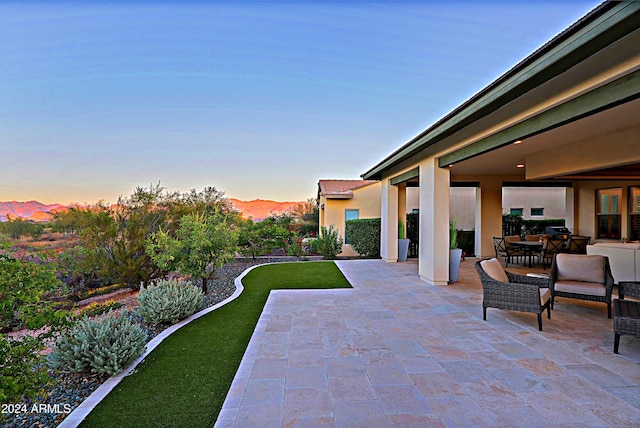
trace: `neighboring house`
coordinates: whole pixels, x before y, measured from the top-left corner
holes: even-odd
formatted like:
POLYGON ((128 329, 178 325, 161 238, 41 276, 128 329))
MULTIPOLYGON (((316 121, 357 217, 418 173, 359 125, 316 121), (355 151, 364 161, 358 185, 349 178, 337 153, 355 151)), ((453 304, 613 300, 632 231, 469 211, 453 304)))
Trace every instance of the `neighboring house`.
POLYGON ((502 235, 503 188, 551 186, 564 189, 567 226, 573 233, 589 236, 594 240, 640 239, 640 84, 640 2, 626 1, 603 3, 545 44, 504 74, 363 174, 363 180, 381 180, 381 258, 391 262, 397 261, 397 222, 404 212, 402 202, 407 186, 419 186, 420 201, 419 276, 428 283, 440 285, 448 284, 449 235, 448 226, 451 212, 450 189, 455 186, 475 188, 475 255, 483 257, 494 256, 492 237, 502 235))
MULTIPOLYGON (((381 218, 381 182, 373 180, 324 180, 319 180, 317 198, 319 209, 319 227, 328 227, 333 224, 345 242, 340 256, 354 256, 358 255, 345 239, 345 224, 347 220, 370 218, 381 218)), ((408 192, 406 207, 410 211, 418 208, 417 195, 417 189, 408 192)))

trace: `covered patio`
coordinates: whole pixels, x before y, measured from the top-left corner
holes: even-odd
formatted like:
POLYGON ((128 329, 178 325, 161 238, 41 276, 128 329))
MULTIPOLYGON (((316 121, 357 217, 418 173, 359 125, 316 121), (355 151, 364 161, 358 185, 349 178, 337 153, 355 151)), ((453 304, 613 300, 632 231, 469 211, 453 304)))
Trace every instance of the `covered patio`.
MULTIPOLYGON (((336 262, 354 289, 323 291, 278 291, 271 294, 235 378, 215 427, 246 427, 325 426, 329 427, 436 426, 491 426, 609 426, 626 427, 637 426, 640 419, 640 339, 623 335, 618 356, 613 353, 613 329, 604 304, 558 298, 550 320, 544 317, 544 331, 538 331, 535 314, 489 309, 486 322, 482 320, 482 289, 473 265, 475 259, 463 260, 459 282, 446 287, 426 286, 418 274, 418 262, 386 263, 380 260, 353 260, 336 262)), ((527 268, 507 269, 522 274, 527 268)))

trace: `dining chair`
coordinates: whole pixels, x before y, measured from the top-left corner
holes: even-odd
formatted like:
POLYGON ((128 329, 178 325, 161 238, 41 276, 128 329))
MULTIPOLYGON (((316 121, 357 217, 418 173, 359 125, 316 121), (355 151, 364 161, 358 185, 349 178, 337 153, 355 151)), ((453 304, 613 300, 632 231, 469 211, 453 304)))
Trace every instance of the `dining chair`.
POLYGON ((590 236, 582 236, 572 235, 569 239, 567 244, 566 251, 567 253, 576 254, 587 254, 586 248, 590 241, 590 236))

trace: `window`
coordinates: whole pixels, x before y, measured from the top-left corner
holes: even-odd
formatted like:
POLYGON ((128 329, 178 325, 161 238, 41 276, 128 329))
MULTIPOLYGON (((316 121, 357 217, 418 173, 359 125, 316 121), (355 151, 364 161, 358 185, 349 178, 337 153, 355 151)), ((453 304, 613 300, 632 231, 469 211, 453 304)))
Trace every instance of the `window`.
POLYGON ((510 214, 513 215, 517 215, 522 216, 523 214, 523 208, 511 208, 510 210, 510 214))
POLYGON ((614 188, 608 189, 597 190, 597 205, 596 209, 597 225, 597 238, 614 239, 621 239, 621 229, 620 231, 621 218, 620 205, 622 197, 622 188, 614 188))
POLYGON ((629 220, 629 240, 640 240, 640 187, 629 187, 629 209, 630 213, 629 220))
POLYGON ((531 208, 531 216, 544 216, 544 208, 531 208))
MULTIPOLYGON (((359 219, 359 210, 357 209, 346 209, 345 212, 345 222, 351 220, 355 220, 359 219)), ((349 238, 347 233, 346 235, 346 226, 345 229, 345 244, 349 244, 349 238)))

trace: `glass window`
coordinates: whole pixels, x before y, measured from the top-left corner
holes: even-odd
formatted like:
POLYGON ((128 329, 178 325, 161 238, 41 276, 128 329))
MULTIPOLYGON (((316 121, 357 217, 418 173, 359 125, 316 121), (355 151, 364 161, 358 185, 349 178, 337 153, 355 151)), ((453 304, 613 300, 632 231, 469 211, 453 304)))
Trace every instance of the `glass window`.
MULTIPOLYGON (((357 209, 346 209, 345 212, 345 222, 351 220, 355 220, 359 219, 359 210, 357 209)), ((345 244, 349 244, 349 238, 347 233, 346 232, 346 226, 345 229, 345 244)))
POLYGON ((630 213, 629 222, 629 240, 640 240, 640 187, 629 187, 629 209, 630 213))
POLYGON ((531 208, 531 216, 544 216, 544 208, 531 208))
POLYGON ((522 216, 523 214, 523 208, 511 208, 510 210, 510 214, 513 215, 517 215, 522 216))
POLYGON ((612 189, 605 189, 597 190, 597 206, 596 210, 597 222, 597 238, 614 239, 621 239, 621 218, 620 205, 622 197, 622 188, 614 188, 612 189))

